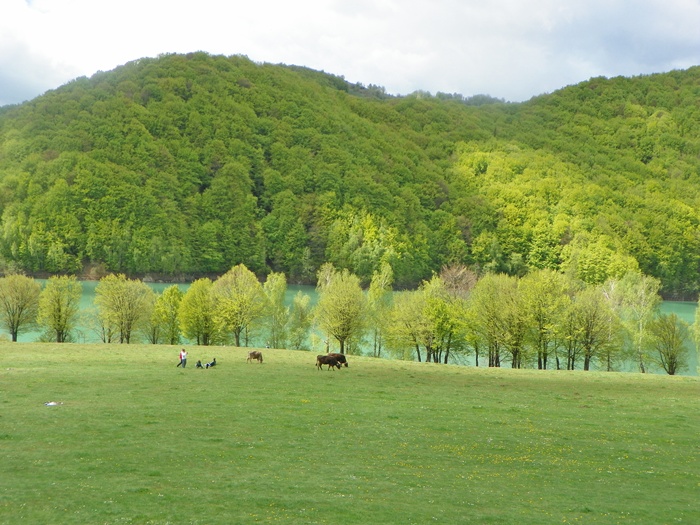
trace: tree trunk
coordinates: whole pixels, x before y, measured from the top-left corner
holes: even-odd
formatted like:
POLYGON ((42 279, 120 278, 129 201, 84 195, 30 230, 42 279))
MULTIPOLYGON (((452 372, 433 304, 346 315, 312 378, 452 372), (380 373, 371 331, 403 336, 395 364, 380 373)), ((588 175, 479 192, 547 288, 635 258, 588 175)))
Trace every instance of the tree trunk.
POLYGON ((514 369, 519 369, 521 364, 520 355, 520 350, 518 349, 514 349, 513 351, 511 367, 514 369))
POLYGON ((452 333, 450 332, 448 336, 448 340, 445 349, 444 364, 447 364, 448 362, 449 355, 451 346, 452 333))
POLYGON ((500 367, 500 352, 498 346, 494 346, 489 348, 489 367, 500 367))

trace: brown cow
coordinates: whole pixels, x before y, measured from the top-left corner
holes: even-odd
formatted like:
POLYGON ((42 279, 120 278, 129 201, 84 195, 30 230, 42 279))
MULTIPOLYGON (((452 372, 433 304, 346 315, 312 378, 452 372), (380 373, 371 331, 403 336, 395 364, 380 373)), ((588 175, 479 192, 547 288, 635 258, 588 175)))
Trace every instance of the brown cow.
POLYGON ((341 353, 329 353, 326 355, 333 357, 337 360, 339 364, 343 365, 348 368, 348 363, 345 355, 341 353))
POLYGON ((261 352, 259 351, 252 351, 248 353, 247 362, 252 362, 250 361, 256 360, 260 363, 263 363, 263 356, 261 352))
POLYGON ((341 366, 337 359, 331 356, 325 355, 317 355, 316 367, 321 370, 323 365, 327 365, 329 370, 332 367, 340 369, 341 366))

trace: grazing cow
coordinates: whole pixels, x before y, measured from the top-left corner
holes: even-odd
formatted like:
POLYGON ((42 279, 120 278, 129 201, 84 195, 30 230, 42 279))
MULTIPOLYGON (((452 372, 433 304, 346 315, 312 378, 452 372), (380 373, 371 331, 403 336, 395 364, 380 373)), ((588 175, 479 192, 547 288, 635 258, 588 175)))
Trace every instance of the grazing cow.
POLYGON ((339 364, 343 365, 348 368, 348 363, 345 355, 341 353, 329 353, 326 355, 333 357, 337 360, 339 364))
POLYGON ((248 353, 247 362, 252 362, 250 361, 256 360, 260 363, 263 363, 263 356, 261 352, 259 351, 252 351, 248 353))
POLYGON ((317 355, 317 360, 316 365, 319 370, 322 369, 322 365, 327 365, 329 370, 332 367, 340 369, 341 365, 336 358, 326 355, 317 355))

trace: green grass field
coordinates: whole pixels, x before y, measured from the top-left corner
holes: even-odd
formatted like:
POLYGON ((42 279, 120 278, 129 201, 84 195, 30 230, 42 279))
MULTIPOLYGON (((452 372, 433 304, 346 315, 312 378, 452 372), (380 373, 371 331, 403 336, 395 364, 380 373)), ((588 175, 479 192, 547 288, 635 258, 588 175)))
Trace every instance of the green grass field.
POLYGON ((119 346, 0 343, 0 524, 424 524, 435 523, 552 524, 556 523, 637 524, 700 523, 700 380, 696 377, 472 368, 350 357, 349 369, 317 371, 314 353, 266 350, 264 364, 246 364, 247 349, 190 347, 187 370, 176 368, 179 347, 140 345, 119 346), (216 356, 219 366, 209 370, 195 370, 196 359, 207 361, 216 356))

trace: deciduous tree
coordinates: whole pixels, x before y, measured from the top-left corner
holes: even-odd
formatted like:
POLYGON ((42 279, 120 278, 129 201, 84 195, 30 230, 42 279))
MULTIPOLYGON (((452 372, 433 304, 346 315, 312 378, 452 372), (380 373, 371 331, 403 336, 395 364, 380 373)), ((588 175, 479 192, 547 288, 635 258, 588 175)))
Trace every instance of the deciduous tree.
POLYGON ((99 314, 105 325, 112 325, 116 327, 120 343, 129 344, 134 333, 148 317, 152 313, 149 307, 153 302, 154 291, 142 281, 129 279, 123 274, 110 274, 100 280, 95 289, 95 301, 99 314))
POLYGON ((186 291, 180 303, 178 315, 182 332, 187 338, 196 341, 197 345, 207 346, 220 341, 219 331, 215 321, 215 304, 212 290, 213 284, 209 278, 201 278, 193 282, 186 291))
POLYGON ((401 291, 394 294, 392 307, 390 311, 387 335, 387 346, 396 355, 405 357, 408 350, 412 356, 415 351, 415 359, 419 362, 423 361, 421 346, 429 329, 429 321, 425 313, 424 291, 420 290, 401 291))
MULTIPOLYGON (((514 317, 519 311, 514 302, 517 298, 517 278, 502 274, 486 274, 476 283, 469 302, 469 306, 481 338, 486 342, 489 358, 489 367, 501 367, 501 352, 505 350, 516 351, 521 347, 523 333, 521 322, 514 317), (514 319, 518 321, 514 326, 510 324, 514 319)), ((518 356, 512 354, 516 365, 518 356)))
MULTIPOLYGON (((571 299, 566 306, 559 314, 557 322, 557 329, 562 346, 565 352, 565 357, 566 361, 565 366, 566 370, 575 370, 580 360, 582 349, 581 345, 582 331, 578 321, 578 304, 571 299)), ((557 367, 559 367, 559 360, 557 357, 557 367)))
POLYGON ((307 294, 298 291, 293 300, 290 310, 290 316, 288 324, 289 330, 289 334, 290 348, 295 349, 300 349, 304 348, 313 320, 313 313, 310 305, 311 301, 311 297, 307 294))
POLYGON ((184 294, 177 285, 173 285, 166 288, 161 295, 158 296, 153 307, 153 321, 155 325, 159 327, 159 331, 166 344, 175 345, 180 343, 181 334, 179 316, 180 305, 183 298, 184 294))
POLYGON ((381 355, 387 323, 388 315, 391 305, 393 274, 391 266, 388 262, 383 262, 379 270, 374 272, 372 277, 367 295, 368 309, 367 315, 368 319, 368 326, 371 332, 372 354, 375 358, 381 355))
POLYGON ((0 278, 0 322, 10 333, 12 342, 16 342, 19 334, 35 325, 38 309, 41 285, 32 278, 17 274, 0 278))
POLYGON ((340 353, 345 353, 346 346, 350 338, 359 339, 365 327, 366 298, 361 288, 359 278, 347 270, 337 270, 328 262, 319 271, 319 275, 317 289, 319 296, 315 311, 315 318, 318 325, 321 330, 338 341, 340 353))
POLYGON ((553 270, 546 269, 531 272, 522 278, 519 284, 519 288, 526 314, 528 318, 528 338, 534 347, 537 355, 537 369, 547 369, 550 353, 555 352, 559 340, 557 332, 558 321, 567 308, 570 297, 567 292, 568 288, 567 278, 562 274, 553 270))
POLYGON ((575 322, 584 362, 584 370, 588 371, 594 361, 602 356, 610 357, 609 353, 610 347, 615 342, 612 336, 619 326, 615 324, 618 318, 607 301, 600 286, 588 286, 576 295, 574 299, 575 322))
POLYGON ((632 343, 632 354, 637 363, 641 373, 646 373, 646 363, 647 335, 647 325, 654 317, 661 302, 661 298, 659 294, 661 284, 658 279, 645 275, 638 271, 626 273, 621 279, 607 281, 603 291, 618 311, 621 319, 631 335, 632 343))
POLYGON ((265 319, 266 329, 268 336, 268 344, 274 348, 286 348, 288 337, 288 325, 290 310, 285 304, 285 297, 287 289, 287 284, 285 274, 274 272, 269 274, 263 286, 263 290, 266 298, 265 311, 265 319))
POLYGON ((214 282, 212 290, 215 304, 215 319, 222 330, 233 334, 236 346, 241 346, 241 335, 252 328, 253 323, 259 320, 264 313, 266 300, 262 285, 254 274, 244 264, 239 264, 220 277, 214 282))
POLYGON ((675 314, 661 314, 654 318, 649 324, 649 329, 651 336, 651 344, 654 351, 654 361, 670 375, 674 375, 682 370, 687 369, 689 360, 689 351, 686 345, 689 333, 688 329, 688 325, 675 314))
POLYGON ((48 280, 40 295, 37 321, 40 326, 44 327, 54 340, 58 343, 72 341, 72 333, 76 326, 80 315, 80 302, 82 294, 82 284, 73 276, 52 276, 48 280))

